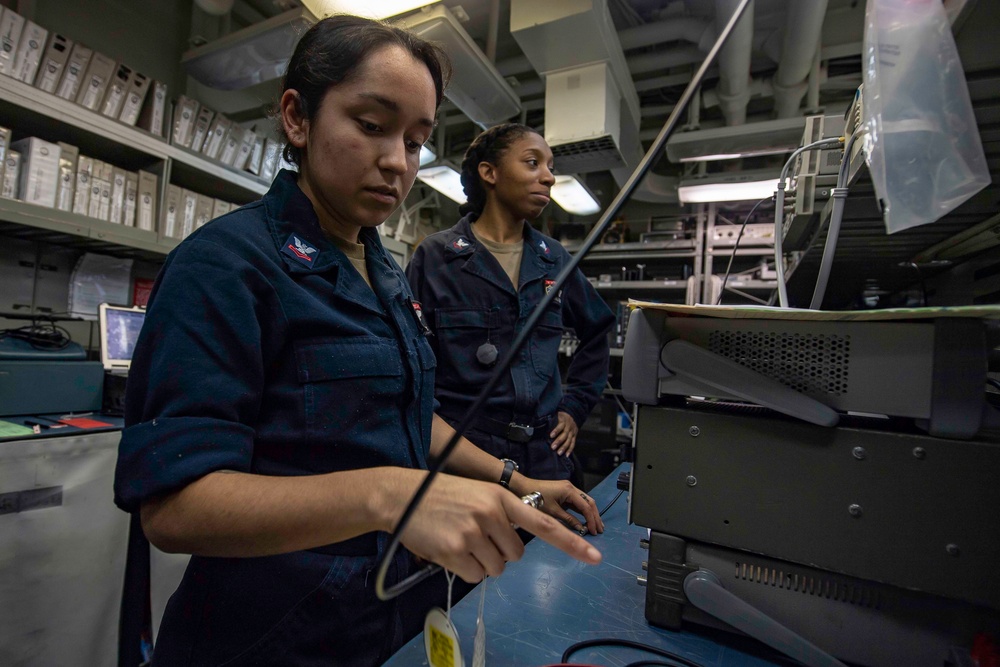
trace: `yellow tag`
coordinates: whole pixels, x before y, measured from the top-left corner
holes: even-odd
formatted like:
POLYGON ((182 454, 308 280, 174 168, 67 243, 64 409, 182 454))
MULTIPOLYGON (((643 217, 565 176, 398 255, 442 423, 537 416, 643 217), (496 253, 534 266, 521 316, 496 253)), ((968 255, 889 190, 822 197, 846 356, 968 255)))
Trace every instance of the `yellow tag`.
POLYGON ((424 633, 425 652, 430 667, 464 667, 459 643, 456 630, 445 612, 439 608, 434 607, 429 611, 425 620, 424 633))

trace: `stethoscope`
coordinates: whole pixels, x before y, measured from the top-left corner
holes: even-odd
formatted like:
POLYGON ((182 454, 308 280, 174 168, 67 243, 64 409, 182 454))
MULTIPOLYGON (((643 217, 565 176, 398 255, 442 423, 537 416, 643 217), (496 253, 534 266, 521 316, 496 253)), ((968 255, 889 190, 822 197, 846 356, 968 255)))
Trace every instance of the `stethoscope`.
MULTIPOLYGON (((742 0, 687 86, 653 143, 620 191, 586 238, 578 251, 558 275, 554 284, 532 312, 525 324, 462 419, 455 427, 455 433, 449 440, 441 454, 430 467, 428 473, 405 509, 379 565, 375 582, 375 590, 379 599, 385 601, 391 600, 442 569, 439 565, 429 564, 387 589, 384 584, 389 567, 400 544, 402 534, 434 479, 441 470, 462 436, 476 419, 485 402, 509 368, 548 308, 583 259, 602 236, 664 148, 667 140, 673 133, 681 117, 702 81, 709 67, 726 41, 751 0, 742 0)), ((499 350, 488 341, 477 349, 477 359, 482 363, 491 357, 494 364, 499 350)))

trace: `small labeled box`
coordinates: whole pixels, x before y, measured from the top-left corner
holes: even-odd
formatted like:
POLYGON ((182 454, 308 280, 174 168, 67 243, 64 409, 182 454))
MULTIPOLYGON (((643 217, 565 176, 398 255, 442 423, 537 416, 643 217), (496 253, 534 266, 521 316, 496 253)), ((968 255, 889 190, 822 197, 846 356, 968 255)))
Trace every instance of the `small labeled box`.
POLYGON ((157 207, 156 203, 158 178, 155 174, 140 170, 138 176, 136 227, 149 231, 154 231, 154 224, 156 219, 157 207))
POLYGON ((94 52, 86 71, 82 78, 76 99, 76 103, 93 111, 98 111, 104 99, 111 80, 116 70, 116 61, 98 52, 94 52))
POLYGON ((201 152, 203 146, 214 115, 214 111, 207 107, 202 106, 199 111, 195 123, 190 148, 195 151, 201 152))
POLYGON ((262 161, 264 154, 264 137, 260 134, 255 134, 255 139, 249 162, 246 169, 255 175, 260 175, 261 171, 262 161))
POLYGON ((122 224, 126 226, 134 227, 136 222, 136 218, 138 191, 138 174, 135 172, 126 172, 125 199, 123 209, 122 224))
POLYGON ((182 224, 181 229, 181 238, 185 238, 192 233, 195 224, 198 198, 198 194, 184 188, 182 197, 181 220, 182 224))
POLYGON ((100 159, 94 159, 90 180, 90 193, 88 199, 88 203, 87 216, 93 218, 100 218, 101 195, 103 182, 104 164, 100 159))
POLYGON ((113 118, 117 118, 120 114, 132 77, 132 69, 123 64, 119 64, 116 69, 114 74, 109 83, 101 109, 102 115, 113 118))
POLYGON ((232 123, 229 119, 222 115, 218 114, 210 127, 210 131, 202 150, 203 154, 212 159, 218 159, 222 148, 230 129, 232 123))
POLYGON ((194 130, 197 115, 199 108, 199 103, 195 100, 182 95, 178 100, 175 107, 172 140, 173 144, 185 147, 190 148, 194 130))
POLYGON ((21 169, 19 189, 19 198, 26 202, 51 208, 55 206, 59 175, 59 166, 60 146, 40 139, 32 137, 12 143, 11 148, 21 154, 21 169))
POLYGON ((93 50, 79 43, 73 45, 55 94, 64 99, 75 100, 80 88, 82 81, 93 55, 93 50))
POLYGON ((73 45, 73 41, 56 33, 51 33, 48 39, 47 47, 41 59, 40 67, 35 79, 35 86, 41 90, 50 93, 55 93, 68 61, 73 45))
POLYGON ((160 227, 161 235, 173 238, 181 238, 182 226, 182 216, 181 209, 183 205, 183 191, 178 185, 169 184, 166 189, 163 216, 160 227))
POLYGON ((77 170, 72 212, 81 215, 89 215, 89 206, 91 183, 93 176, 93 158, 82 155, 80 154, 77 165, 77 170))
POLYGON ((167 84, 153 80, 149 85, 149 91, 143 104, 136 126, 157 136, 165 137, 164 128, 167 98, 167 84))
POLYGON ((8 150, 6 154, 2 184, 0 188, 0 197, 11 199, 18 199, 18 191, 21 155, 15 150, 8 150))
POLYGON ((280 156, 281 144, 273 139, 268 138, 265 142, 264 149, 264 155, 262 159, 260 178, 269 183, 274 179, 279 161, 280 156))
POLYGON ((136 125, 150 86, 150 79, 144 75, 138 72, 133 72, 119 118, 120 120, 128 125, 136 125))
POLYGON ((0 17, 0 73, 9 76, 13 76, 17 51, 20 39, 25 23, 25 19, 14 11, 10 9, 4 8, 0 17))
POLYGON ((101 175, 100 182, 100 203, 97 217, 102 220, 106 221, 110 221, 111 201, 111 193, 113 181, 113 175, 114 167, 108 163, 102 162, 100 165, 100 171, 101 175))
POLYGON ((230 203, 220 199, 215 199, 213 203, 212 215, 212 219, 217 218, 229 212, 230 208, 230 203))
POLYGON ((59 177, 56 202, 56 208, 71 212, 73 209, 76 179, 76 175, 79 152, 77 147, 63 142, 59 142, 60 151, 59 166, 59 177))
POLYGON ((0 127, 0 178, 1 180, 4 167, 6 155, 10 145, 11 133, 10 129, 5 127, 0 127))
POLYGON ((200 228, 212 219, 212 215, 214 204, 214 198, 204 195, 198 194, 195 214, 194 229, 200 228))
POLYGON ((111 193, 111 203, 110 208, 109 221, 118 224, 122 224, 125 200, 126 186, 126 173, 124 169, 116 167, 113 170, 111 193))
POLYGON ((244 170, 251 156, 256 137, 256 133, 246 128, 243 133, 242 140, 231 165, 240 170, 244 170))
POLYGON ((219 155, 218 160, 224 164, 233 165, 242 143, 245 130, 239 125, 233 124, 225 141, 219 155))
POLYGON ((27 21, 23 31, 15 61, 13 77, 30 85, 34 82, 49 31, 31 21, 27 21))

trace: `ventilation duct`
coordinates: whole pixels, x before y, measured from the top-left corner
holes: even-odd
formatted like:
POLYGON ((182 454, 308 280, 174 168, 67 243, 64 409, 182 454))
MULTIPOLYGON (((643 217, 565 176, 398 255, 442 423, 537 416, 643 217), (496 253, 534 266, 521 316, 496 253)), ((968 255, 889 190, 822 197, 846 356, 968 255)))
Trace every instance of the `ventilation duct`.
POLYGON ((552 149, 557 166, 562 171, 580 173, 628 168, 637 163, 639 156, 634 154, 634 147, 623 141, 623 137, 638 137, 639 100, 606 4, 603 0, 564 0, 560 2, 538 2, 534 0, 511 0, 511 33, 534 68, 545 80, 545 138, 552 149))

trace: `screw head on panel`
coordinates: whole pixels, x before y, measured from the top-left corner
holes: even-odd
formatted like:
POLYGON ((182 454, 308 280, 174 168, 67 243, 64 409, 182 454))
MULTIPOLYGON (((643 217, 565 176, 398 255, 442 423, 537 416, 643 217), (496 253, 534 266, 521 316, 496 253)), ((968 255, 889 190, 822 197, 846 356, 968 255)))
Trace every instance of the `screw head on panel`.
POLYGON ((697 480, 695 476, 692 475, 688 475, 686 479, 686 483, 689 487, 693 487, 697 485, 697 480))
POLYGON ((860 517, 862 514, 862 509, 860 505, 856 504, 851 504, 848 509, 851 516, 856 517, 860 517))

